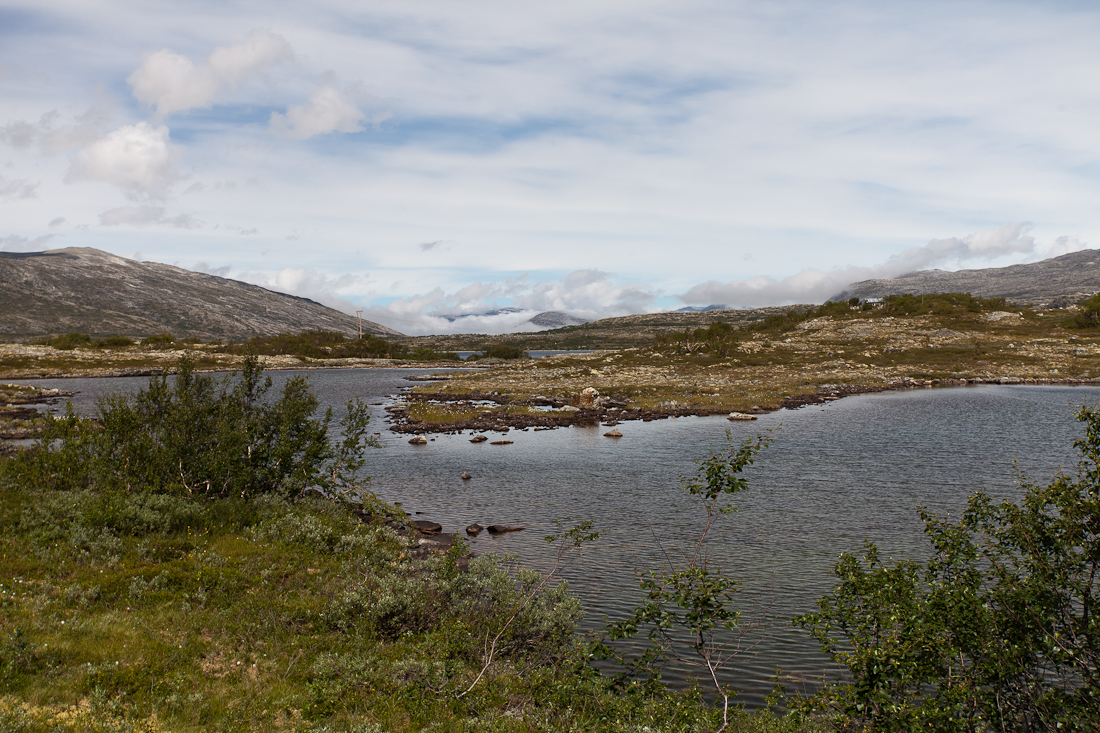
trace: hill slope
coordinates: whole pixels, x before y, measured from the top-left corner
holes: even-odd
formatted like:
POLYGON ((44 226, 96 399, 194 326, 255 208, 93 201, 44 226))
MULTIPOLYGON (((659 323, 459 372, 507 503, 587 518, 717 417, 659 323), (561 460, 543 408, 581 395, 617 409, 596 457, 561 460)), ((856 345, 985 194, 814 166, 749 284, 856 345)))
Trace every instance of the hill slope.
MULTIPOLYGON (((0 337, 26 337, 77 331, 99 336, 117 334, 140 336, 169 332, 178 337, 239 340, 257 336, 316 329, 335 331, 350 335, 357 333, 357 318, 304 298, 274 292, 255 285, 157 263, 139 262, 90 248, 69 248, 40 252, 0 254, 0 337)), ((378 335, 401 335, 393 329, 364 320, 363 331, 378 335)))
POLYGON ((1091 249, 1072 253, 1034 263, 995 268, 949 272, 938 270, 918 271, 890 279, 876 279, 853 283, 844 291, 830 300, 839 300, 853 297, 868 298, 880 298, 887 295, 956 292, 967 292, 979 297, 1004 297, 1011 302, 1037 306, 1052 305, 1057 298, 1074 302, 1100 290, 1100 251, 1091 249))

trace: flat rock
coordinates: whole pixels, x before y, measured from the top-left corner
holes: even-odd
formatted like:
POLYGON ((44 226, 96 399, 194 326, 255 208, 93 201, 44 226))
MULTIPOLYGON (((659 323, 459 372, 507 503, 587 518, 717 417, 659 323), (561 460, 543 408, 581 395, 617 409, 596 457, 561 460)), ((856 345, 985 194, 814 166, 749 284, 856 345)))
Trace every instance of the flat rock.
POLYGON ((410 523, 419 531, 426 534, 433 534, 442 532, 442 525, 438 523, 427 520, 414 520, 410 523))
POLYGON ((513 444, 514 442, 515 441, 507 440, 499 440, 497 441, 493 441, 492 440, 491 445, 504 445, 513 444))
POLYGON ((623 435, 620 430, 616 428, 604 433, 605 437, 617 438, 621 438, 623 435))
POLYGON ((727 417, 728 420, 733 421, 737 421, 758 420, 757 416, 740 412, 731 412, 727 417))
POLYGON ((523 531, 525 527, 516 527, 500 525, 494 525, 490 525, 486 528, 490 534, 501 534, 505 533, 523 531))

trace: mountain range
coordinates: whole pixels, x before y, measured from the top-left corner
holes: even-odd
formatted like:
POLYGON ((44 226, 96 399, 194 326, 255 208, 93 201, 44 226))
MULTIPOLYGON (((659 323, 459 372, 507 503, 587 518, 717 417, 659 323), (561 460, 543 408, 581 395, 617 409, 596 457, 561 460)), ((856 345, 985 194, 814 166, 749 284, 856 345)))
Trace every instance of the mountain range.
POLYGON ((1064 307, 1100 290, 1100 250, 1087 249, 1033 263, 1002 267, 948 272, 936 269, 918 271, 889 279, 875 279, 854 283, 829 300, 840 300, 856 297, 863 299, 883 297, 887 295, 956 292, 965 292, 982 297, 1003 297, 1015 303, 1040 307, 1064 307))
MULTIPOLYGON (((1 337, 26 337, 73 332, 89 333, 94 336, 122 335, 143 336, 166 332, 178 337, 195 337, 205 340, 244 340, 255 336, 320 329, 356 336, 359 326, 357 318, 305 298, 271 291, 251 284, 163 264, 136 261, 90 248, 69 248, 38 252, 0 252, 0 333, 1 337)), ((363 333, 397 336, 401 333, 370 321, 362 321, 363 333)))

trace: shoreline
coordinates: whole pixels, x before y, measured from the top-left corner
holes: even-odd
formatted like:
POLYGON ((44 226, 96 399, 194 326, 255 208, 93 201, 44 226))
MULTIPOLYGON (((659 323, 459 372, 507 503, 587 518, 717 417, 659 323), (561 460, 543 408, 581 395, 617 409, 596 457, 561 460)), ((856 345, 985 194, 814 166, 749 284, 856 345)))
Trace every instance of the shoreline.
MULTIPOLYGON (((462 403, 491 401, 500 406, 526 406, 565 401, 548 399, 514 399, 495 393, 417 393, 409 392, 385 408, 390 432, 406 435, 480 433, 554 429, 576 425, 613 427, 623 422, 637 421, 650 422, 656 420, 695 416, 704 417, 731 414, 724 408, 701 406, 678 408, 632 408, 592 406, 561 414, 538 415, 501 412, 484 412, 476 418, 451 422, 428 423, 408 416, 408 405, 413 402, 444 401, 462 403)), ((1100 377, 1063 378, 972 377, 968 378, 938 378, 934 379, 900 378, 885 384, 821 384, 812 392, 788 396, 776 407, 757 406, 737 413, 745 416, 729 419, 735 422, 752 420, 757 416, 785 409, 790 410, 837 401, 850 396, 912 389, 994 385, 1045 386, 1079 386, 1100 384, 1100 377)))

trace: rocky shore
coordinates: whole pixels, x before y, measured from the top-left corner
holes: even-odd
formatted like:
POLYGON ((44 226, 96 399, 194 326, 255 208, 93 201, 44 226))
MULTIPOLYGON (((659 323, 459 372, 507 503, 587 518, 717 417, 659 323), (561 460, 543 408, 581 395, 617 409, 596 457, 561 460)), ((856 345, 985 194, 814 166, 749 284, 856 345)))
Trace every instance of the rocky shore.
MULTIPOLYGON (((614 426, 627 421, 650 421, 681 417, 722 415, 729 412, 722 408, 695 406, 672 408, 646 408, 631 405, 623 397, 601 396, 594 388, 586 388, 571 404, 561 399, 539 398, 513 398, 497 393, 407 393, 385 409, 388 414, 387 421, 392 432, 411 435, 476 433, 542 430, 573 426, 614 426), (475 416, 447 421, 428 421, 411 415, 415 405, 433 404, 448 406, 461 414, 472 407, 493 405, 476 412, 475 416), (539 413, 509 412, 508 407, 548 407, 539 413)), ((745 420, 780 409, 794 409, 827 403, 855 395, 909 389, 989 384, 1069 385, 1100 384, 1100 378, 1033 378, 998 377, 994 378, 951 378, 935 379, 901 378, 878 384, 824 384, 811 391, 789 396, 776 406, 755 405, 742 411, 728 413, 731 421, 745 420)))

